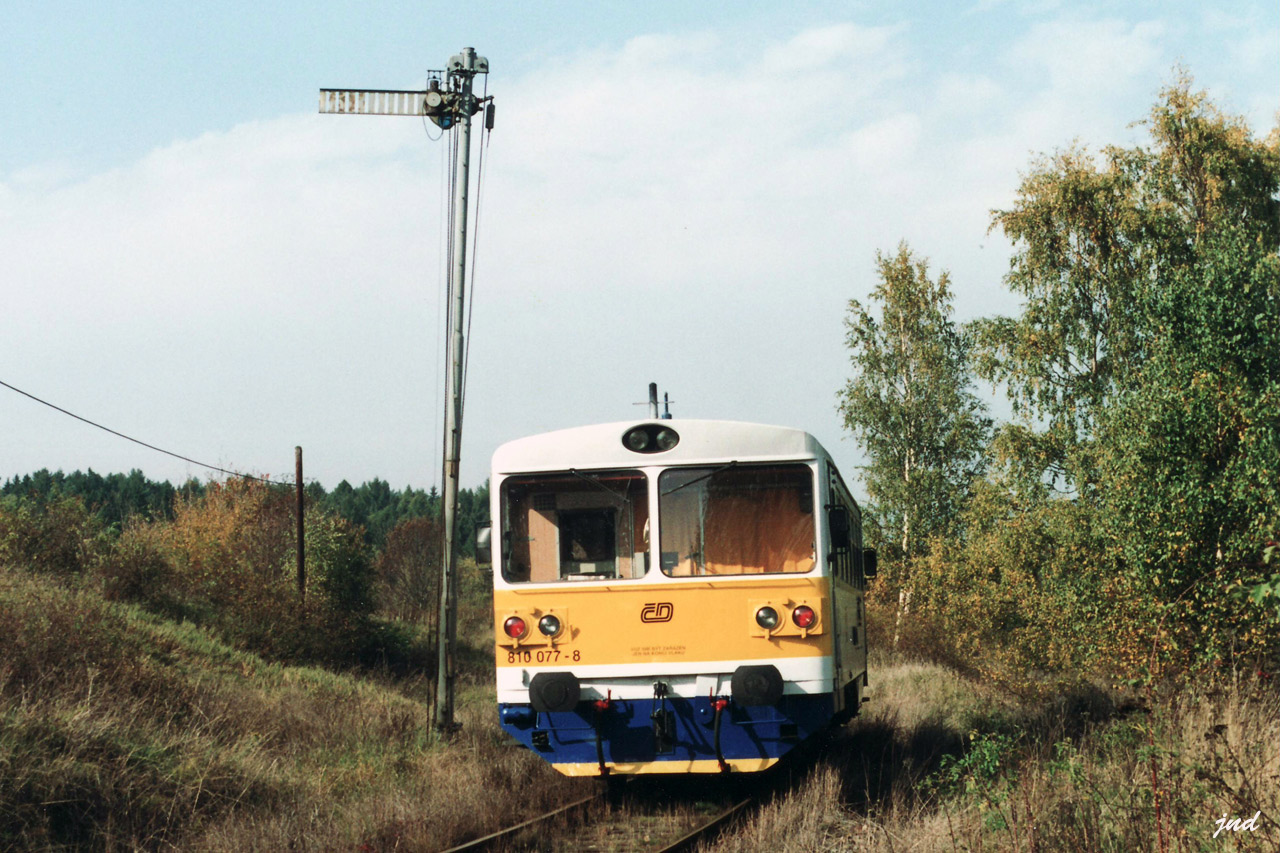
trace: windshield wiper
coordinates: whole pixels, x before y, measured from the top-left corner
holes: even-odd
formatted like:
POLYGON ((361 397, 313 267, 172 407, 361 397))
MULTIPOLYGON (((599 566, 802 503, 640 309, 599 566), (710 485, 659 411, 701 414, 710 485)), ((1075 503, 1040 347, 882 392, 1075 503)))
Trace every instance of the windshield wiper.
POLYGON ((692 485, 703 481, 709 479, 722 472, 737 465, 739 463, 735 460, 712 470, 706 474, 662 492, 660 493, 660 497, 664 497, 692 485))
POLYGON ((576 469, 570 468, 570 473, 592 484, 606 492, 623 504, 627 503, 627 497, 625 493, 618 493, 606 486, 595 477, 581 472, 576 469))

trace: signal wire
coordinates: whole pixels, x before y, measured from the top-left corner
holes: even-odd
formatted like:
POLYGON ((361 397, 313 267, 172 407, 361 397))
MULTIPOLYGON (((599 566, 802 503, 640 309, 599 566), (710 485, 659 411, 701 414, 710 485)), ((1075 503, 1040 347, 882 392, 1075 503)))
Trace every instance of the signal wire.
POLYGON ((1 380, 0 385, 18 393, 46 406, 80 421, 147 448, 198 466, 232 476, 264 483, 275 486, 291 486, 295 484, 276 481, 223 468, 196 460, 186 456, 156 446, 127 435, 69 411, 1 380))
MULTIPOLYGON (((476 267, 478 256, 478 240, 480 231, 481 211, 485 155, 491 136, 491 131, 486 124, 479 147, 476 187, 475 221, 472 233, 471 274, 469 297, 467 308, 466 338, 464 342, 462 386, 459 395, 460 421, 465 408, 467 378, 469 370, 469 353, 471 342, 471 327, 475 298, 476 276, 476 267)), ((481 102, 485 104, 488 100, 487 90, 488 73, 485 73, 484 93, 481 102)))

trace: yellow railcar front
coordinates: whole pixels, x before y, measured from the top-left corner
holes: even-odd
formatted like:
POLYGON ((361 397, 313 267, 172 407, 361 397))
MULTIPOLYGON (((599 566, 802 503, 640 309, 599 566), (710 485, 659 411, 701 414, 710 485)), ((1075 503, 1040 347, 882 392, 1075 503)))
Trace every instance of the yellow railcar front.
POLYGON ((492 487, 499 553, 495 562, 495 646, 499 711, 504 728, 567 775, 759 771, 840 716, 855 712, 866 675, 860 575, 862 555, 850 531, 857 512, 829 458, 813 438, 797 430, 720 422, 666 422, 584 427, 513 442, 495 453, 492 487))

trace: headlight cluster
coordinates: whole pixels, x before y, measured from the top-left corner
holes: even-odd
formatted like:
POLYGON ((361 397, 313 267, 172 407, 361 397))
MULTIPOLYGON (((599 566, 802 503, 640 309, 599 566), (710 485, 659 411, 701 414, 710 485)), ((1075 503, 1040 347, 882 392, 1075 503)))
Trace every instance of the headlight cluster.
MULTIPOLYGON (((814 627, 817 620, 817 612, 809 606, 801 604, 795 607, 791 613, 792 622, 797 628, 806 629, 814 627)), ((771 632, 779 626, 781 619, 780 615, 774 607, 766 605, 758 608, 755 614, 756 623, 762 628, 771 632)))
POLYGON ((629 450, 640 453, 655 453, 668 451, 672 449, 678 444, 680 439, 678 433, 672 428, 655 424, 646 424, 629 429, 623 436, 623 445, 629 450))
MULTIPOLYGON (((503 629, 508 637, 518 640, 525 638, 529 632, 526 620, 519 616, 510 616, 503 622, 503 629)), ((539 619, 537 623, 539 631, 546 637, 555 637, 561 633, 562 627, 561 619, 553 614, 546 614, 539 619)))

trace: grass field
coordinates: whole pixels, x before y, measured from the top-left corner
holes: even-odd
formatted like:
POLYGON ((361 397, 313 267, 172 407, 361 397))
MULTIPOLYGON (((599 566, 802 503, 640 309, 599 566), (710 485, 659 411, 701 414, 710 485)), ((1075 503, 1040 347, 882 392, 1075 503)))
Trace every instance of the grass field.
POLYGON ((1216 681, 1152 692, 1117 691, 1090 683, 998 684, 935 663, 896 661, 883 657, 872 671, 877 687, 862 716, 831 739, 806 782, 710 849, 720 853, 766 850, 787 851, 1141 851, 1280 851, 1280 697, 1272 684, 1245 673, 1224 673, 1216 681), (1217 822, 1222 816, 1250 818, 1259 813, 1256 830, 1230 831, 1217 822))
MULTIPOLYGON (((436 850, 580 797, 591 781, 566 779, 501 735, 494 711, 489 584, 472 563, 463 566, 458 735, 441 741, 431 726, 432 660, 428 626, 390 620, 366 606, 364 588, 348 582, 364 569, 350 532, 338 526, 316 529, 331 561, 308 610, 296 608, 291 581, 260 569, 288 559, 287 549, 257 536, 275 509, 249 493, 196 508, 165 525, 109 534, 71 503, 38 514, 23 506, 0 505, 0 850, 436 850)), ((713 849, 720 850, 1280 851, 1280 691, 1264 674, 1228 666, 1134 690, 1088 678, 974 669, 946 650, 915 641, 908 656, 873 655, 871 699, 860 718, 832 735, 806 764, 785 770, 799 780, 713 849), (1227 820, 1252 820, 1257 829, 1228 829, 1227 820)))
POLYGON ((227 850, 434 849, 494 828, 513 814, 533 814, 572 794, 572 785, 527 752, 504 745, 493 722, 493 691, 487 679, 464 677, 457 705, 463 732, 448 744, 438 743, 431 728, 423 679, 280 665, 228 646, 200 628, 167 620, 46 578, 0 570, 0 802, 0 849, 135 849, 227 850))

